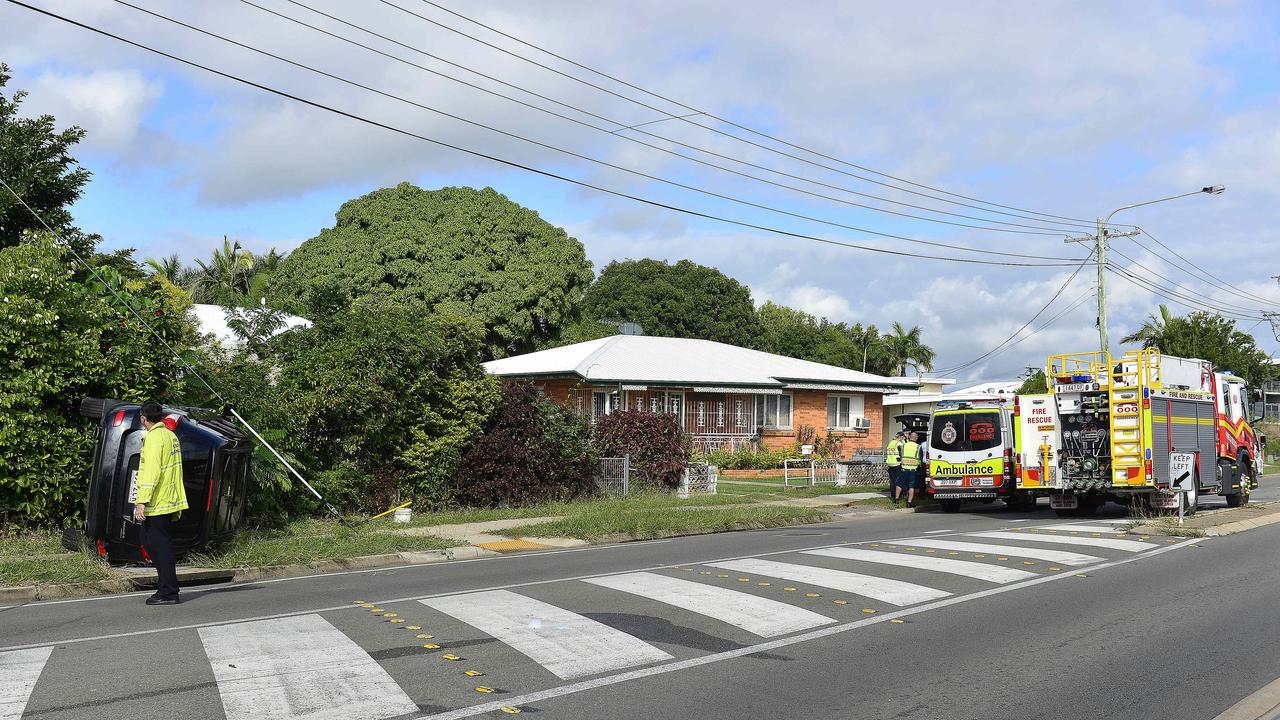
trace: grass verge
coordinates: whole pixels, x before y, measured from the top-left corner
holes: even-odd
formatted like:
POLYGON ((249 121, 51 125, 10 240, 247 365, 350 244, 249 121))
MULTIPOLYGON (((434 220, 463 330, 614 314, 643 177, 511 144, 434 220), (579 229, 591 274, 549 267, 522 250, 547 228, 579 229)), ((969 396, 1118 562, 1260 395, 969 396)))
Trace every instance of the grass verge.
POLYGON ((572 537, 595 540, 623 537, 630 539, 647 539, 735 530, 775 527, 824 521, 829 517, 827 513, 817 509, 766 506, 754 507, 694 508, 679 512, 669 512, 667 508, 652 507, 597 506, 558 521, 515 528, 503 532, 513 536, 535 536, 572 537))
POLYGON ((0 587, 7 587, 33 585, 78 583, 105 580, 112 576, 107 564, 88 552, 74 553, 64 552, 58 556, 26 557, 0 556, 0 587))
POLYGON ((456 544, 430 535, 410 536, 386 533, 388 526, 370 524, 362 527, 347 527, 331 520, 309 520, 292 524, 280 530, 249 530, 238 533, 230 543, 218 547, 207 553, 190 556, 186 562, 204 567, 219 568, 234 568, 273 565, 302 564, 323 560, 333 560, 360 556, 439 549, 456 544))

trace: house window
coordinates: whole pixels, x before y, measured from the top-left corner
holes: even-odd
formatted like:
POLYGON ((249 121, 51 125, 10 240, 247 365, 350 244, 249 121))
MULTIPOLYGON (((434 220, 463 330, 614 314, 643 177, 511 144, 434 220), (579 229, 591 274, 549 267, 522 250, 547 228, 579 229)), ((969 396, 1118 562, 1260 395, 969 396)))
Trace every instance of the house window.
POLYGON ((862 395, 827 395, 827 428, 832 429, 846 430, 853 429, 855 420, 864 416, 864 399, 862 395))
POLYGON ((667 392, 665 400, 665 411, 669 414, 673 415, 678 419, 682 419, 683 394, 678 392, 667 392))
POLYGON ((592 393, 593 404, 592 402, 592 413, 591 417, 593 422, 610 412, 609 397, 609 392, 596 391, 592 393))
POLYGON ((756 395, 755 400, 755 410, 756 426, 761 427, 779 429, 792 429, 792 396, 788 394, 780 394, 778 395, 756 395))

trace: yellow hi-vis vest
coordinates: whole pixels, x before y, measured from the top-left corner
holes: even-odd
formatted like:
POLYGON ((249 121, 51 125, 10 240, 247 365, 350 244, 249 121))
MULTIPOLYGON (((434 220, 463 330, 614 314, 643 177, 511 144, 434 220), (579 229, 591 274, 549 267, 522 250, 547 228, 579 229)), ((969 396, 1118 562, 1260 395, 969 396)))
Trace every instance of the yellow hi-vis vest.
POLYGON ((902 461, 901 459, 902 468, 906 470, 914 470, 919 468, 921 464, 921 445, 912 441, 907 441, 902 446, 902 461))
POLYGON ((902 459, 902 450, 903 442, 895 437, 888 444, 886 450, 886 464, 890 467, 897 467, 901 465, 902 459))
POLYGON ((148 517, 179 512, 188 508, 183 479, 180 443, 176 435, 161 423, 156 423, 144 437, 137 477, 137 492, 135 503, 144 504, 144 515, 148 517))

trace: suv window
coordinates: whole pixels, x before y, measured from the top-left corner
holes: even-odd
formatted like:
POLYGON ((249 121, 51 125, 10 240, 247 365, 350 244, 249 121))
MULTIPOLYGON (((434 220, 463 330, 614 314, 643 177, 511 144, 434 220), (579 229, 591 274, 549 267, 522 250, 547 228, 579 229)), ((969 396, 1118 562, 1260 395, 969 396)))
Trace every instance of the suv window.
POLYGON ((985 450, 1000 447, 1003 441, 1001 432, 999 412, 956 413, 934 415, 928 443, 932 449, 943 452, 968 452, 985 450))

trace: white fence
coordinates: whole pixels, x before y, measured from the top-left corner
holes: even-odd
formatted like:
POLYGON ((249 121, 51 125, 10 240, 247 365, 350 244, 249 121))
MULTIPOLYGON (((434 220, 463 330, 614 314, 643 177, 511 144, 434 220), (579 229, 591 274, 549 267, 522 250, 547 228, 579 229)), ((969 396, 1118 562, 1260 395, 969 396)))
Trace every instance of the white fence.
POLYGON ((826 484, 838 486, 874 486, 888 484, 888 475, 883 454, 860 453, 856 452, 850 460, 818 459, 809 458, 789 459, 784 461, 784 487, 808 487, 826 484))
MULTIPOLYGON (((602 494, 620 497, 627 497, 632 492, 631 464, 629 454, 622 457, 601 458, 596 479, 597 486, 602 494)), ((707 463, 694 462, 685 464, 677 491, 680 498, 686 498, 691 494, 717 494, 718 468, 707 463)))

